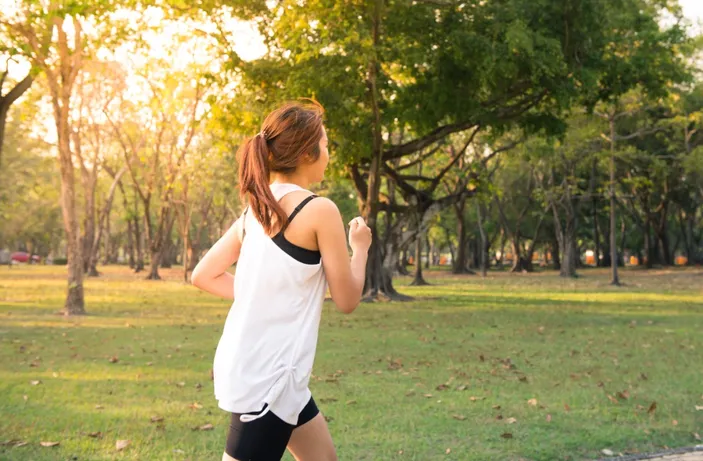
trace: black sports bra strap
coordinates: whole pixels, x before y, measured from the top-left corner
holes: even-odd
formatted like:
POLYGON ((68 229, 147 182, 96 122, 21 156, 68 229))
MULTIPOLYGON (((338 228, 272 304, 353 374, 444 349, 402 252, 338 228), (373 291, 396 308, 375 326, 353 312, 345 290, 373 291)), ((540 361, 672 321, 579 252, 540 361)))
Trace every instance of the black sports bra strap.
POLYGON ((313 194, 304 199, 294 210, 288 218, 286 225, 284 227, 284 231, 288 226, 296 216, 302 209, 304 207, 313 199, 318 197, 319 196, 313 194))

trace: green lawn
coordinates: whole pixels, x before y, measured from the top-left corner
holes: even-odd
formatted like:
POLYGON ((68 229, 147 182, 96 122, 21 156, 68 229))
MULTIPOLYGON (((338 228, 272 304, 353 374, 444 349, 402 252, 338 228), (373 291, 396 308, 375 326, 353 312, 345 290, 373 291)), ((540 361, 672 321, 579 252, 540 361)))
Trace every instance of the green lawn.
MULTIPOLYGON (((493 274, 486 281, 474 276, 454 277, 438 272, 429 273, 430 287, 407 287, 407 278, 396 281, 402 292, 416 297, 414 302, 363 305, 349 317, 336 312, 326 302, 311 390, 328 419, 340 460, 577 460, 598 458, 603 448, 627 454, 698 444, 694 433, 703 434, 703 275, 700 270, 623 271, 624 288, 611 288, 605 271, 590 270, 577 280, 562 280, 553 273, 526 275, 493 274)), ((57 315, 64 298, 63 268, 42 267, 0 268, 0 441, 25 441, 26 446, 0 445, 0 460, 220 460, 229 416, 217 408, 212 391, 211 362, 229 304, 181 283, 178 271, 163 271, 168 281, 148 282, 120 267, 106 267, 104 277, 86 282, 88 316, 70 319, 57 315), (126 450, 116 451, 116 440, 131 440, 126 450), (61 442, 57 447, 41 447, 40 441, 61 442), (213 430, 192 430, 211 423, 213 430)))

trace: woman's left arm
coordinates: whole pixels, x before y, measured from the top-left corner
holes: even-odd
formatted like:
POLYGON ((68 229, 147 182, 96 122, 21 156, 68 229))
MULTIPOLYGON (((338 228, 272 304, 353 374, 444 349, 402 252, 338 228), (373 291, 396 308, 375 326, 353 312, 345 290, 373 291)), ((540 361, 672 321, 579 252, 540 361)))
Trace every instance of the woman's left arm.
POLYGON ((230 300, 234 300, 234 277, 226 270, 238 261, 242 244, 242 226, 243 220, 241 216, 210 249, 194 269, 191 276, 191 283, 195 286, 210 293, 230 300))

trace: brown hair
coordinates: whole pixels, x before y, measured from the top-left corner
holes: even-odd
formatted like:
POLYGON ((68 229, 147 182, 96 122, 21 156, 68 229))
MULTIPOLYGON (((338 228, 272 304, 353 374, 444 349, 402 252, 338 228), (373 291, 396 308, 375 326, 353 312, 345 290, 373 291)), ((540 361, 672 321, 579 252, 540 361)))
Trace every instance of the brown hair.
POLYGON ((237 153, 240 165, 239 172, 240 191, 243 200, 248 194, 250 208, 267 233, 272 233, 275 222, 281 229, 285 227, 288 217, 272 193, 270 187, 270 172, 292 173, 303 160, 307 153, 314 162, 318 159, 320 154, 319 143, 322 136, 322 118, 324 111, 323 107, 315 101, 306 104, 298 103, 288 103, 270 113, 263 122, 261 132, 245 141, 240 147, 237 153))

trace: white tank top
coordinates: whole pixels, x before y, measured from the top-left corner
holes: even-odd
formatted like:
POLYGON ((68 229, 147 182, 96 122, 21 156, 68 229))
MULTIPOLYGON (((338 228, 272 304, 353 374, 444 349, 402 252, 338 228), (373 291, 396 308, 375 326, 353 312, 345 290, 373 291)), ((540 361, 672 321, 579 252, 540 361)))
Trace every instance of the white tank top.
MULTIPOLYGON (((270 411, 289 424, 296 426, 299 414, 308 402, 311 396, 308 386, 315 356, 322 306, 327 288, 327 284, 321 262, 313 265, 300 262, 292 257, 275 244, 252 213, 247 213, 244 224, 245 234, 234 279, 234 301, 228 315, 215 355, 213 368, 215 396, 221 409, 235 413, 247 413, 258 412, 268 405, 260 415, 243 415, 239 418, 245 422, 258 418, 270 411)), ((290 192, 304 189, 292 184, 272 184, 273 196, 278 200, 290 192)))

